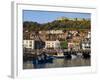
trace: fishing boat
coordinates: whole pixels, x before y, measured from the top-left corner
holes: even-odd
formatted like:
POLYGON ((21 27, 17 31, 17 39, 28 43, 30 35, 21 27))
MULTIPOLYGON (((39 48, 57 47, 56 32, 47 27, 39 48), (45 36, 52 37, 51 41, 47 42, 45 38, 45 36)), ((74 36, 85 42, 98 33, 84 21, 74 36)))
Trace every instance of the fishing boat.
POLYGON ((63 53, 56 53, 58 54, 53 56, 56 58, 64 58, 65 57, 63 53))
POLYGON ((38 57, 37 58, 33 60, 33 64, 39 64, 52 63, 53 61, 53 57, 52 56, 45 54, 41 54, 43 55, 38 55, 38 57))

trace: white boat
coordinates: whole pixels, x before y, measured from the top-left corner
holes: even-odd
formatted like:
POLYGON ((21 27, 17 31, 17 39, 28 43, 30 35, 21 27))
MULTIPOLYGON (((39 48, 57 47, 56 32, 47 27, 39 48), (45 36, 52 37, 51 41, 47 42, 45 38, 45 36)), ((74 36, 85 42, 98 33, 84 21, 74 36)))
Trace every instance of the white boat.
POLYGON ((54 55, 54 57, 59 58, 64 58, 64 54, 62 53, 57 53, 57 55, 54 55))
POLYGON ((71 57, 72 59, 76 59, 77 57, 77 55, 73 55, 72 53, 71 57))

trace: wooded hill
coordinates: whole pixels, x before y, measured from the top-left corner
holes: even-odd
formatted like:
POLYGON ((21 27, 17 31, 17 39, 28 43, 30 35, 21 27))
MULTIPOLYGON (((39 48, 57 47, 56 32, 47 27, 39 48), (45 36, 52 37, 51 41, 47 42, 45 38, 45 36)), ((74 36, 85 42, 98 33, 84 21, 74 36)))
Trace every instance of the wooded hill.
POLYGON ((88 19, 84 19, 84 18, 80 20, 79 21, 76 17, 74 20, 71 20, 67 18, 63 20, 55 20, 51 22, 40 24, 41 23, 27 21, 23 22, 23 31, 27 31, 26 30, 30 31, 34 31, 47 30, 74 30, 85 29, 89 29, 90 31, 91 27, 91 21, 88 19))

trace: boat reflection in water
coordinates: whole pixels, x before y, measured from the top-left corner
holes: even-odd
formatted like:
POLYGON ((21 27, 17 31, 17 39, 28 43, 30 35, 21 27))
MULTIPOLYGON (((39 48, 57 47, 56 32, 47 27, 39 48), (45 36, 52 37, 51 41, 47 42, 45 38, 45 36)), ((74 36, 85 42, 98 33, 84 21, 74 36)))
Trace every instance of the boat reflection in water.
POLYGON ((70 67, 85 66, 90 66, 91 64, 90 58, 88 54, 88 58, 86 57, 87 58, 83 57, 85 56, 81 57, 78 55, 78 56, 74 54, 70 55, 68 55, 68 54, 63 57, 64 56, 60 57, 59 57, 47 55, 43 54, 45 55, 41 55, 39 56, 35 59, 29 61, 25 61, 23 65, 23 69, 34 69, 47 68, 51 68, 66 67, 70 67))

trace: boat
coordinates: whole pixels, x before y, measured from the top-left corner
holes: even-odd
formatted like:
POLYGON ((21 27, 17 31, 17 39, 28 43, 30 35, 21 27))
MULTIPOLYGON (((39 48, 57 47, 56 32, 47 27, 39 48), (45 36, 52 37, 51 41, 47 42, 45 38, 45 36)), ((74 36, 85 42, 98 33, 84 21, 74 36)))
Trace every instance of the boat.
POLYGON ((57 51, 57 55, 54 55, 55 58, 64 58, 65 57, 63 52, 61 48, 61 46, 59 50, 55 50, 57 51))
POLYGON ((83 53, 83 58, 86 59, 90 58, 90 54, 88 53, 83 53))
POLYGON ((66 54, 65 57, 65 59, 71 59, 72 58, 71 54, 66 54))
POLYGON ((64 58, 65 57, 63 53, 56 53, 58 54, 53 56, 56 58, 64 58))
POLYGON ((74 59, 78 58, 77 57, 77 55, 75 55, 71 54, 71 58, 74 59))
POLYGON ((45 63, 52 63, 54 58, 55 57, 49 56, 47 56, 45 61, 47 62, 45 63))
POLYGON ((46 54, 41 54, 43 55, 38 55, 37 59, 35 59, 33 60, 33 64, 39 64, 52 63, 53 62, 53 58, 55 58, 51 56, 46 54))
POLYGON ((67 51, 68 52, 64 52, 65 59, 71 59, 72 58, 71 53, 67 51))

